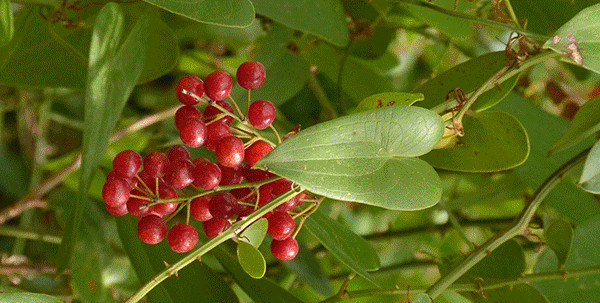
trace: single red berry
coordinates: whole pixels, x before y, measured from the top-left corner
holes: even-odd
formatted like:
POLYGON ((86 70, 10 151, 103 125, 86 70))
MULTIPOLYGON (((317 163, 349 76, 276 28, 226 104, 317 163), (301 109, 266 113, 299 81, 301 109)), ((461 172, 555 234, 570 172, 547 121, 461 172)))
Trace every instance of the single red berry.
POLYGON ((136 151, 130 150, 124 150, 117 154, 113 160, 113 170, 120 176, 127 178, 133 178, 138 173, 140 168, 142 164, 142 159, 140 155, 136 151))
POLYGON ((116 216, 122 216, 128 214, 127 205, 126 203, 119 206, 113 207, 106 204, 105 205, 106 209, 111 215, 116 216))
POLYGON ((215 188, 221 181, 221 171, 218 165, 209 161, 204 158, 198 158, 193 160, 193 163, 195 166, 193 173, 194 180, 193 185, 202 189, 209 190, 215 188))
POLYGON ((106 182, 115 178, 118 178, 128 183, 130 186, 131 187, 134 183, 136 179, 137 178, 126 178, 119 175, 113 170, 111 170, 107 175, 105 179, 105 183, 106 182))
POLYGON ((209 220, 213 218, 209 210, 209 203, 212 196, 209 194, 203 196, 192 199, 190 203, 190 212, 193 217, 198 220, 203 222, 209 220))
POLYGON ((262 206, 269 202, 272 198, 272 194, 273 186, 268 184, 266 184, 259 187, 259 195, 258 206, 262 206))
POLYGON ((236 214, 237 201, 236 197, 232 194, 228 192, 221 192, 214 194, 209 203, 209 211, 213 218, 226 219, 231 217, 236 214))
POLYGON ((230 223, 227 219, 212 218, 202 223, 203 229, 207 237, 212 238, 216 236, 222 231, 228 227, 230 223))
MULTIPOLYGON (((161 203, 156 204, 151 207, 151 212, 152 212, 158 215, 163 216, 173 213, 177 208, 179 204, 176 202, 167 202, 161 203)), ((158 188, 158 196, 162 199, 169 199, 177 197, 177 192, 170 187, 166 185, 161 181, 158 188)))
POLYGON ((263 157, 274 149, 270 144, 265 141, 261 140, 257 140, 257 141, 248 146, 245 151, 245 159, 247 164, 251 167, 263 157))
POLYGON ((231 135, 231 130, 228 124, 224 122, 220 121, 216 121, 207 125, 207 131, 206 140, 204 145, 208 150, 215 151, 218 144, 220 140, 231 135))
POLYGON ((143 169, 143 173, 147 174, 150 178, 161 178, 165 175, 168 164, 168 157, 164 153, 156 152, 152 152, 145 157, 143 161, 144 168, 143 169))
POLYGON ((193 105, 198 103, 199 101, 197 98, 201 97, 204 93, 204 86, 203 81, 199 78, 193 75, 187 75, 182 78, 178 83, 176 87, 176 96, 179 101, 184 104, 189 105, 193 105), (189 93, 184 93, 183 90, 185 90, 189 93), (190 93, 196 96, 190 95, 190 93))
POLYGON ((180 107, 176 112, 174 118, 174 122, 177 129, 180 130, 187 119, 194 118, 202 120, 203 118, 202 112, 199 111, 196 107, 188 105, 187 105, 180 107))
MULTIPOLYGON (((220 109, 212 105, 210 105, 205 108, 203 115, 204 119, 206 123, 210 122, 216 118, 218 114, 219 115, 223 113, 220 109)), ((231 113, 233 113, 233 109, 232 105, 228 102, 223 100, 219 101, 214 102, 219 106, 231 113)), ((218 119, 218 121, 223 122, 229 125, 233 122, 233 117, 229 116, 222 116, 224 117, 218 119)))
POLYGON ((102 195, 105 202, 107 206, 113 207, 117 207, 122 205, 126 203, 129 198, 130 192, 130 187, 128 183, 124 180, 120 178, 113 178, 105 183, 102 190, 102 195))
POLYGON ((186 187, 193 183, 193 172, 194 166, 190 160, 182 159, 178 159, 178 160, 170 162, 167 172, 164 178, 165 182, 172 187, 181 189, 186 187))
POLYGON ((233 82, 231 76, 225 71, 218 70, 211 73, 205 78, 204 85, 204 89, 207 96, 211 99, 217 101, 225 99, 230 94, 232 87, 233 82))
MULTIPOLYGON (((150 202, 149 200, 130 197, 126 204, 128 212, 132 215, 140 218, 145 216, 151 213, 151 207, 146 206, 150 202)), ((131 195, 142 196, 147 196, 142 192, 137 190, 133 190, 131 195)))
POLYGON ((236 74, 236 78, 240 86, 247 89, 252 90, 259 88, 263 84, 265 80, 265 75, 266 75, 264 66, 260 62, 252 61, 248 61, 241 64, 238 68, 236 74))
POLYGON ((239 167, 227 167, 220 164, 217 164, 219 167, 222 173, 220 185, 227 185, 238 184, 242 183, 243 179, 243 176, 241 172, 241 168, 239 167))
POLYGON ((181 253, 187 252, 193 248, 194 248, 198 240, 198 234, 196 230, 193 226, 186 224, 181 223, 175 225, 168 231, 167 238, 169 246, 172 250, 176 252, 181 253))
POLYGON ((291 216, 287 212, 275 211, 268 219, 268 227, 267 232, 276 240, 283 240, 290 237, 294 230, 295 226, 295 222, 291 216))
POLYGON ((293 238, 287 238, 282 240, 273 240, 270 245, 271 251, 274 257, 281 260, 292 260, 297 255, 299 247, 297 241, 293 238))
POLYGON ((137 230, 138 235, 142 241, 148 244, 156 244, 162 241, 167 234, 167 226, 160 216, 153 214, 145 216, 138 221, 137 230))
POLYGON ((260 129, 264 129, 270 126, 274 120, 276 115, 276 110, 274 105, 270 101, 264 100, 258 100, 253 102, 250 106, 248 110, 248 120, 255 128, 260 129))
POLYGON ((273 190, 273 194, 276 196, 280 195, 292 189, 292 183, 290 180, 286 179, 280 179, 273 182, 274 186, 273 190))
MULTIPOLYGON (((268 179, 276 176, 276 175, 270 172, 260 169, 255 169, 251 168, 248 164, 248 166, 244 166, 241 171, 242 171, 242 175, 245 177, 248 182, 254 182, 268 179)), ((248 150, 246 150, 246 158, 247 156, 248 150)))
POLYGON ((190 118, 184 122, 182 127, 180 130, 180 137, 183 143, 192 148, 197 148, 203 145, 206 139, 206 127, 204 123, 200 120, 196 118, 190 118))
POLYGON ((309 196, 307 194, 303 192, 295 196, 289 200, 284 203, 279 205, 275 210, 277 211, 281 211, 285 212, 293 210, 295 208, 300 205, 304 203, 303 199, 305 199, 309 196))
POLYGON ((244 147, 243 142, 240 138, 233 136, 229 136, 220 140, 220 141, 215 152, 216 157, 219 163, 224 166, 231 167, 235 167, 239 166, 242 162, 244 158, 244 147))
POLYGON ((174 162, 180 159, 183 159, 190 160, 191 158, 189 151, 184 146, 177 144, 178 145, 173 145, 169 150, 167 155, 170 162, 174 162))

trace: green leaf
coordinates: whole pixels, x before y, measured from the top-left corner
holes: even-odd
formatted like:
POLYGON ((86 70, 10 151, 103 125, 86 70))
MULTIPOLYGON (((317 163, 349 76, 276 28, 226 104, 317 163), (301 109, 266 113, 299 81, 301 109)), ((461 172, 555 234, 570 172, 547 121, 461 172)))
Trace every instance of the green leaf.
MULTIPOLYGON (((237 298, 226 282, 201 262, 193 262, 177 272, 177 277, 169 278, 157 285, 147 295, 150 302, 178 303, 191 302, 201 298, 207 302, 238 302, 237 298)), ((127 254, 141 283, 146 283, 152 279, 165 268, 165 263, 172 264, 178 261, 183 255, 173 252, 164 239, 160 244, 151 245, 143 243, 137 235, 137 219, 131 216, 116 217, 119 236, 127 254)))
MULTIPOLYGON (((414 16, 440 31, 450 38, 461 41, 468 41, 469 37, 473 37, 475 30, 472 22, 435 11, 429 8, 415 5, 410 5, 405 8, 414 16)), ((453 11, 466 12, 474 6, 467 1, 443 0, 435 1, 433 5, 441 7, 453 11), (457 8, 455 11, 454 6, 456 2, 457 8)))
POLYGON ((293 1, 265 0, 252 0, 258 14, 263 15, 287 26, 294 29, 313 34, 326 40, 337 46, 343 46, 349 43, 349 35, 347 25, 343 8, 339 0, 315 0, 293 1))
POLYGON ((576 144, 589 137, 593 136, 596 132, 600 131, 600 97, 596 97, 586 102, 575 115, 568 130, 551 146, 548 152, 550 155, 554 153, 568 148, 576 144))
MULTIPOLYGON (((305 245, 303 241, 298 240, 299 248, 298 253, 295 258, 289 261, 282 261, 285 266, 295 273, 297 277, 321 295, 328 297, 334 294, 332 286, 330 281, 319 264, 315 256, 309 248, 305 245)), ((299 235, 303 235, 301 231, 299 235)))
POLYGON ((266 235, 268 227, 268 222, 266 218, 261 218, 255 222, 247 228, 241 233, 239 237, 240 241, 245 241, 250 244, 257 248, 260 246, 266 235))
POLYGON ((289 138, 259 161, 255 166, 266 167, 272 172, 295 182, 311 192, 339 200, 352 201, 397 210, 414 210, 429 207, 437 203, 441 195, 441 186, 439 176, 426 162, 415 158, 428 152, 440 141, 444 126, 441 118, 432 112, 424 109, 415 107, 396 106, 388 107, 339 118, 313 126, 289 138))
MULTIPOLYGON (((598 273, 565 279, 559 278, 552 280, 535 282, 534 285, 552 302, 573 302, 575 297, 577 303, 596 303, 600 295, 599 273, 598 273)), ((600 264, 600 240, 600 216, 596 216, 586 222, 576 226, 574 230, 573 239, 573 246, 569 257, 563 269, 564 271, 579 269, 600 264)), ((553 252, 549 250, 545 250, 539 257, 534 269, 534 273, 555 272, 558 265, 558 261, 553 252)))
POLYGON ((0 301, 4 303, 59 303, 64 302, 60 299, 49 295, 44 294, 32 293, 0 293, 0 301))
POLYGON ((58 262, 60 268, 64 268, 71 256, 74 242, 87 200, 87 193, 91 183, 92 177, 108 143, 108 139, 142 71, 148 35, 149 18, 147 16, 138 21, 122 44, 119 44, 123 35, 122 31, 124 19, 120 6, 114 3, 109 3, 103 7, 98 15, 90 48, 89 63, 85 104, 85 125, 83 137, 81 175, 77 201, 67 224, 59 251, 58 262))
MULTIPOLYGON (((467 94, 473 92, 485 83, 496 73, 509 63, 504 51, 485 54, 462 63, 442 73, 436 77, 415 88, 413 92, 424 94, 424 100, 416 105, 427 108, 431 108, 445 101, 448 93, 454 89, 459 88, 467 94)), ((474 109, 481 110, 488 108, 497 103, 514 87, 516 79, 512 79, 500 84, 501 90, 499 91, 493 86, 484 94, 479 97, 473 106, 474 109)))
POLYGON ((421 157, 436 168, 467 172, 492 172, 510 169, 523 163, 528 158, 530 147, 527 133, 519 121, 508 113, 496 111, 487 111, 465 116, 463 123, 465 135, 457 138, 458 142, 454 147, 435 150, 421 157))
POLYGON ((469 270, 465 275, 472 278, 483 278, 484 280, 512 278, 519 277, 525 270, 525 257, 522 248, 515 240, 511 239, 500 246, 469 270))
POLYGON ((191 0, 183 1, 161 0, 143 0, 173 13, 178 14, 199 22, 234 27, 244 27, 250 25, 254 19, 254 8, 252 4, 249 0, 191 0))
POLYGON ((364 40, 358 39, 354 40, 350 49, 350 55, 366 59, 375 59, 380 57, 386 53, 390 43, 395 37, 397 31, 397 27, 388 26, 384 24, 378 24, 373 29, 372 33, 364 40))
POLYGON ((600 141, 598 141, 593 147, 590 151, 585 162, 582 174, 579 181, 583 189, 589 192, 596 194, 600 194, 600 141))
POLYGON ((264 258, 260 251, 256 247, 249 243, 243 241, 239 241, 237 247, 237 254, 238 260, 241 266, 248 275, 255 279, 259 279, 263 277, 266 271, 266 263, 264 258))
POLYGON ((303 302, 287 291, 271 281, 265 278, 258 279, 254 279, 247 274, 241 267, 239 263, 231 253, 222 244, 214 249, 214 255, 219 261, 225 269, 226 271, 230 273, 235 281, 254 302, 271 303, 301 303, 303 302))
POLYGON ((480 292, 473 295, 475 303, 549 303, 548 299, 536 288, 528 284, 521 283, 497 289, 486 290, 486 297, 482 298, 480 292))
POLYGON ((409 106, 418 101, 422 101, 424 98, 423 94, 419 93, 387 92, 389 93, 381 93, 370 96, 362 100, 358 105, 355 110, 357 112, 362 112, 379 108, 386 106, 409 106))
POLYGON ((562 219, 556 219, 551 222, 549 226, 545 230, 544 235, 545 241, 549 248, 553 250, 556 255, 558 259, 558 269, 562 269, 565 264, 571 250, 573 237, 573 231, 572 227, 570 223, 562 219))
POLYGON ((558 29, 554 36, 544 44, 544 48, 549 48, 569 58, 575 63, 600 74, 600 40, 597 39, 600 35, 600 23, 597 18, 600 13, 600 3, 586 8, 581 11, 570 20, 558 29))
POLYGON ((577 14, 581 10, 587 6, 598 2, 595 0, 580 0, 576 1, 554 0, 531 0, 527 1, 510 1, 516 14, 521 20, 527 20, 527 30, 532 32, 550 35, 571 18, 577 14))
POLYGON ((445 290, 447 291, 442 292, 434 301, 434 303, 470 303, 471 301, 465 298, 459 294, 453 291, 445 290))
POLYGON ((14 25, 13 14, 11 4, 9 0, 0 0, 0 46, 8 44, 12 38, 14 33, 14 25))
POLYGON ((431 299, 431 297, 425 293, 422 293, 420 294, 414 298, 411 302, 416 303, 431 303, 435 302, 431 299))
POLYGON ((373 284, 379 286, 375 279, 366 270, 377 270, 380 266, 380 262, 377 253, 368 242, 345 227, 340 223, 332 219, 325 215, 320 211, 316 211, 307 218, 305 225, 308 231, 314 236, 334 255, 345 265, 373 284))

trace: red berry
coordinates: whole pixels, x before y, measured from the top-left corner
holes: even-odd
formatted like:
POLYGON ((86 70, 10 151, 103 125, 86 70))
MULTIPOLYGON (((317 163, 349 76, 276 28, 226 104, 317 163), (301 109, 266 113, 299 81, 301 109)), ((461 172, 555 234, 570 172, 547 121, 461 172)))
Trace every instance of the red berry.
POLYGON ((147 174, 150 178, 160 178, 165 175, 168 164, 168 158, 165 154, 158 152, 152 152, 145 157, 143 161, 144 169, 143 167, 143 172, 147 174))
POLYGON ((167 173, 164 178, 165 182, 169 185, 173 187, 181 189, 186 187, 193 183, 193 172, 194 166, 191 161, 184 159, 180 159, 170 163, 167 173))
POLYGON ((179 101, 184 104, 189 105, 193 105, 199 102, 195 97, 184 93, 183 90, 185 90, 193 94, 197 97, 201 97, 204 93, 203 81, 199 78, 195 76, 191 75, 187 75, 180 80, 177 85, 176 90, 176 96, 179 101))
MULTIPOLYGON (((270 172, 260 169, 253 169, 249 167, 251 166, 246 166, 242 168, 242 173, 248 182, 254 182, 263 180, 271 178, 276 176, 276 175, 270 172)), ((246 151, 246 157, 248 152, 249 151, 246 151)))
POLYGON ((181 145, 173 145, 170 149, 167 155, 169 160, 169 161, 174 162, 178 160, 179 159, 183 159, 190 160, 191 158, 189 151, 183 146, 181 145))
POLYGON ((231 135, 231 130, 228 124, 220 120, 207 125, 207 137, 204 145, 208 150, 215 151, 218 144, 220 140, 231 135))
MULTIPOLYGON (((208 122, 213 120, 217 117, 216 116, 223 113, 221 110, 216 107, 212 105, 208 105, 205 109, 203 114, 205 122, 209 123, 208 122)), ((216 101, 216 105, 217 105, 221 107, 231 113, 233 113, 233 108, 231 104, 229 102, 225 101, 216 101)), ((229 125, 233 122, 233 117, 229 116, 223 116, 223 117, 218 120, 218 121, 223 122, 229 125)))
POLYGON ((230 94, 232 87, 232 79, 230 75, 224 71, 218 70, 211 73, 205 78, 204 87, 206 95, 211 99, 217 101, 225 99, 230 94))
POLYGON ((120 206, 124 204, 128 201, 130 193, 130 187, 128 183, 124 180, 120 178, 113 178, 105 183, 102 190, 102 195, 105 202, 108 206, 112 207, 116 207, 120 206))
POLYGON ((213 218, 202 223, 203 227, 203 229, 207 237, 212 238, 216 236, 222 231, 230 225, 229 221, 225 219, 213 218))
POLYGON ((136 151, 130 150, 125 150, 118 153, 115 157, 113 161, 113 170, 120 176, 126 178, 133 178, 138 172, 142 164, 142 159, 140 155, 136 151))
POLYGON ((287 212, 275 211, 268 219, 268 227, 267 232, 276 240, 283 240, 290 237, 294 230, 295 226, 295 222, 291 216, 287 212))
MULTIPOLYGON (((132 197, 130 197, 126 204, 127 209, 130 214, 139 218, 143 217, 151 213, 151 208, 146 205, 151 201, 132 197)), ((133 190, 131 194, 138 196, 145 196, 145 194, 137 190, 133 190)))
POLYGON ((281 240, 273 240, 270 247, 272 253, 275 258, 282 260, 292 260, 297 255, 298 251, 298 244, 296 240, 292 238, 288 238, 281 240))
POLYGON ((227 185, 238 184, 242 182, 243 178, 240 167, 227 167, 220 164, 217 164, 219 167, 222 173, 220 185, 227 185))
POLYGON ((255 128, 260 129, 264 129, 270 126, 274 120, 276 115, 276 110, 274 105, 270 101, 264 100, 257 100, 252 103, 249 108, 248 113, 248 120, 255 128))
POLYGON ((112 207, 106 204, 105 205, 106 209, 111 215, 116 216, 122 216, 128 213, 127 206, 126 202, 125 204, 119 205, 121 206, 112 207))
POLYGON ((251 167, 263 157, 270 152, 274 148, 270 144, 262 140, 258 140, 246 148, 245 153, 245 159, 247 164, 251 167))
POLYGON ((138 235, 142 241, 148 244, 156 244, 162 241, 167 234, 167 226, 160 216, 153 214, 145 216, 138 221, 137 230, 138 235))
POLYGON ((169 246, 173 251, 180 253, 188 252, 190 250, 195 246, 198 240, 198 234, 196 230, 193 226, 186 224, 181 223, 176 225, 172 226, 167 235, 167 238, 169 246))
POLYGON ((178 130, 182 128, 185 121, 191 118, 203 119, 203 115, 202 114, 196 107, 188 105, 187 105, 180 107, 176 112, 174 118, 175 125, 178 130))
POLYGON ((180 137, 183 143, 192 148, 197 148, 203 145, 205 141, 206 137, 206 127, 204 123, 200 120, 196 118, 189 118, 184 122, 180 131, 180 137))
POLYGON ((221 181, 221 171, 218 165, 211 162, 204 158, 198 158, 193 161, 195 167, 193 173, 194 180, 193 185, 202 189, 209 190, 215 188, 221 181))
POLYGON ((282 194, 292 189, 292 183, 290 180, 286 179, 280 179, 273 182, 274 185, 273 194, 277 196, 282 194))
POLYGON ((235 167, 239 166, 242 162, 244 158, 244 147, 243 142, 240 138, 233 136, 229 136, 220 140, 220 141, 215 152, 216 157, 219 163, 224 166, 231 167, 235 167))
POLYGON ((237 201, 236 197, 232 194, 228 192, 221 192, 214 194, 209 203, 209 211, 213 218, 226 219, 231 217, 236 214, 237 201))
POLYGON ((253 61, 248 61, 241 64, 238 68, 236 73, 236 77, 239 85, 246 89, 253 90, 258 88, 264 83, 265 79, 265 69, 263 65, 259 62, 253 61))
POLYGON ((209 193, 206 195, 192 199, 190 203, 190 212, 192 216, 196 219, 200 221, 207 221, 213 218, 209 210, 209 202, 212 197, 209 193))
POLYGON ((295 196, 289 200, 284 203, 279 205, 275 210, 277 211, 281 211, 285 212, 290 211, 297 207, 299 205, 303 204, 303 203, 302 199, 306 199, 308 196, 307 194, 303 192, 295 196))
MULTIPOLYGON (((156 204, 151 207, 151 211, 156 214, 162 216, 167 215, 172 213, 176 210, 178 206, 178 202, 169 202, 165 203, 160 203, 156 204)), ((173 189, 167 186, 161 182, 158 189, 158 196, 162 199, 169 199, 177 197, 177 192, 173 189)))

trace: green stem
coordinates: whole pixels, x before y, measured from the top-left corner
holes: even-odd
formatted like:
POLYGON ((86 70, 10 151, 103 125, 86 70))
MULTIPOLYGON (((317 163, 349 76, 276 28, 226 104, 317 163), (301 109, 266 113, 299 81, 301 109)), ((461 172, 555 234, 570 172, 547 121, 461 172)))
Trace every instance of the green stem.
POLYGON ((536 211, 549 192, 561 181, 564 176, 575 169, 584 162, 590 149, 590 147, 577 155, 557 169, 553 174, 549 176, 533 195, 531 200, 513 225, 508 227, 505 231, 498 234, 487 241, 469 254, 462 262, 446 275, 442 277, 425 292, 434 299, 476 264, 495 249, 507 241, 520 234, 526 230, 536 211))
POLYGON ((245 229, 259 219, 264 215, 274 209, 281 204, 299 194, 301 192, 291 190, 274 199, 258 209, 251 214, 230 226, 229 228, 210 240, 200 247, 187 255, 177 262, 171 265, 162 271, 149 281, 132 296, 127 301, 127 303, 137 302, 145 296, 149 292, 160 283, 180 270, 184 267, 198 259, 203 255, 227 240, 234 238, 245 229))
POLYGON ((515 13, 513 8, 510 2, 510 0, 504 0, 504 2, 505 4, 510 17, 517 27, 520 29, 522 28, 515 13))
POLYGON ((9 226, 0 226, 0 236, 14 237, 20 239, 35 240, 55 244, 61 244, 61 237, 59 236, 48 234, 40 233, 32 230, 20 228, 9 226))
POLYGON ((308 86, 310 90, 311 90, 318 101, 322 109, 330 120, 339 117, 335 109, 332 105, 324 90, 319 82, 319 81, 314 73, 310 72, 308 80, 308 86))

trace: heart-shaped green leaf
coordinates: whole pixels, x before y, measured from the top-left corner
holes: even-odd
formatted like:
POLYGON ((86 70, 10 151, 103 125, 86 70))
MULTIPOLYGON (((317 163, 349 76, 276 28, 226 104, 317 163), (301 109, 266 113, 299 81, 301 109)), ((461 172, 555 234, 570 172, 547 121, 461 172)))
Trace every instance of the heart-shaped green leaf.
POLYGON ((600 35, 600 21, 597 19, 600 14, 600 4, 596 4, 582 10, 570 20, 558 29, 554 36, 545 43, 543 47, 551 49, 571 59, 576 64, 580 65, 597 73, 600 73, 600 41, 598 38, 600 35))
POLYGON ((143 0, 146 2, 153 4, 166 10, 189 18, 195 21, 212 24, 235 27, 244 27, 250 25, 254 19, 254 8, 252 4, 249 0, 189 0, 183 1, 161 0, 143 0))
POLYGON ((11 4, 9 0, 0 0, 0 47, 10 42, 13 36, 14 32, 14 24, 12 8, 11 4))
POLYGON ((422 101, 424 98, 423 94, 419 93, 390 92, 386 93, 382 93, 373 95, 366 98, 361 101, 358 105, 355 110, 357 112, 362 112, 375 109, 380 108, 387 106, 401 106, 399 105, 409 106, 418 101, 422 101))
POLYGON ((268 222, 266 218, 261 218, 255 222, 243 231, 240 235, 240 241, 244 241, 252 245, 257 248, 258 248, 264 239, 266 235, 268 227, 268 222))
POLYGON ((588 155, 579 181, 583 189, 589 192, 596 194, 600 194, 600 140, 591 149, 588 155))
POLYGON ((553 250, 556 255, 558 259, 558 269, 562 269, 570 253, 572 244, 573 234, 573 229, 570 223, 562 219, 556 219, 551 222, 549 226, 545 229, 544 236, 546 244, 553 250))
POLYGON ((444 128, 441 117, 430 111, 419 107, 393 106, 343 117, 313 126, 289 138, 259 161, 255 166, 266 167, 270 171, 293 181, 309 191, 335 199, 358 202, 396 210, 413 210, 429 207, 437 203, 441 195, 441 186, 439 177, 433 168, 420 159, 413 158, 427 153, 440 141, 444 128))
POLYGON ((530 148, 527 133, 519 121, 508 113, 496 111, 486 111, 465 116, 463 123, 465 135, 458 138, 458 142, 454 147, 443 149, 435 150, 421 157, 435 167, 450 170, 468 172, 492 172, 510 169, 523 163, 528 157, 530 148))
POLYGON ((586 102, 575 115, 568 130, 551 146, 548 152, 550 154, 570 147, 593 135, 600 130, 600 97, 596 97, 586 102))
POLYGON ((259 279, 263 277, 266 271, 266 263, 264 258, 260 251, 256 247, 249 243, 243 241, 239 241, 237 247, 237 256, 241 266, 248 275, 255 279, 259 279))

